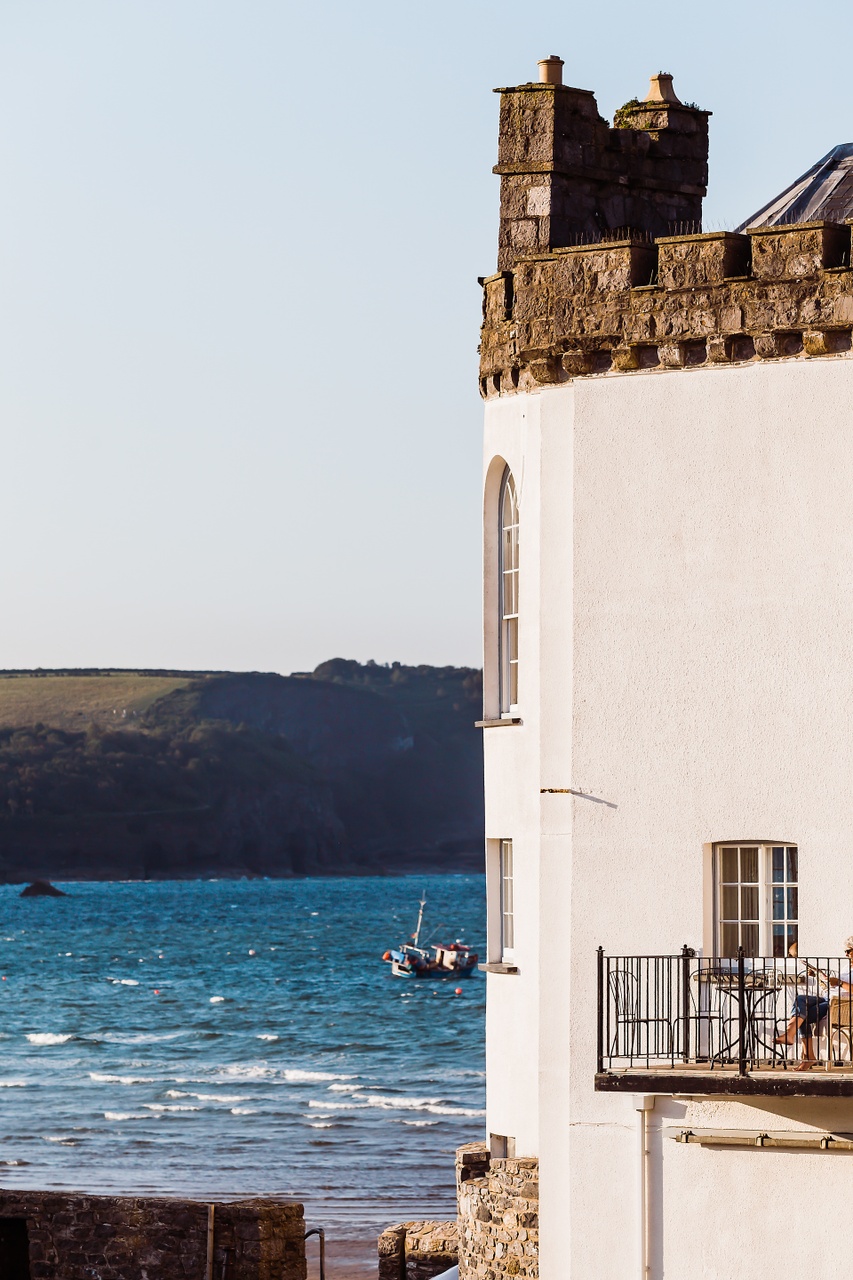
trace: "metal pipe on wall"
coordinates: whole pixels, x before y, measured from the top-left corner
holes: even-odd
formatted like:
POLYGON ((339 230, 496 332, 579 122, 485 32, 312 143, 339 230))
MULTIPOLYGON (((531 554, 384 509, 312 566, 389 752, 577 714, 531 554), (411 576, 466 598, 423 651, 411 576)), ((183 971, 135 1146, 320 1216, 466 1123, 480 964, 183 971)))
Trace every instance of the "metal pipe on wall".
POLYGON ((651 1272, 650 1246, 650 1161, 648 1115, 655 1107, 655 1095, 634 1095, 634 1107, 638 1114, 639 1156, 638 1179, 638 1275, 641 1280, 650 1280, 651 1272))

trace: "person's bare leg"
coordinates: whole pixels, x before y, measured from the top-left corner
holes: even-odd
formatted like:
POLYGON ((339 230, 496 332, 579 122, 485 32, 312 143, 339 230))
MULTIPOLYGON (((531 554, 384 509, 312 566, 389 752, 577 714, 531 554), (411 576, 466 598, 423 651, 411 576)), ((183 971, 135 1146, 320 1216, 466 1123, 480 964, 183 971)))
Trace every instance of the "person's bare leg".
POLYGON ((783 1035, 774 1037, 774 1043, 779 1044, 793 1045, 796 1041, 797 1033, 800 1029, 803 1019, 798 1015, 793 1015, 788 1024, 783 1035))
POLYGON ((803 1048, 801 1060, 796 1070, 806 1070, 817 1061, 813 1048, 813 1040, 812 1035, 808 1034, 802 1036, 802 1042, 803 1048))

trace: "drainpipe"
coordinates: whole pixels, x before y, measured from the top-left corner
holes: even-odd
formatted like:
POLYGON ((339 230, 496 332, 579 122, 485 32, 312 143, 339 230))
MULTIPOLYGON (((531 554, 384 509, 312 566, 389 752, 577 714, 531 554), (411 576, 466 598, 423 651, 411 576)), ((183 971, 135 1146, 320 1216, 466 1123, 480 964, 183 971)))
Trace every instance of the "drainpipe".
POLYGON ((649 1113, 655 1108, 655 1095, 634 1095, 634 1107, 638 1114, 639 1157, 638 1178, 638 1261, 637 1274, 640 1280, 650 1280, 651 1273, 650 1252, 650 1184, 649 1113))

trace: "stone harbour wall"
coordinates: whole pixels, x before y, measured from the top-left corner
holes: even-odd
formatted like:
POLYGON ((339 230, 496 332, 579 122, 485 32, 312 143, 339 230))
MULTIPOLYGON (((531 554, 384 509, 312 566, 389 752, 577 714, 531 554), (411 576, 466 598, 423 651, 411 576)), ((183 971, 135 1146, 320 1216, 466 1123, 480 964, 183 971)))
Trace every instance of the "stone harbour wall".
MULTIPOLYGON (((205 1280, 208 1273, 209 1203, 176 1199, 91 1196, 84 1194, 1 1190, 0 1195, 0 1272, 5 1280, 157 1280, 205 1280)), ((215 1204, 213 1218, 213 1280, 306 1280, 303 1206, 295 1202, 265 1199, 215 1204)))
POLYGON ((458 1240, 456 1222, 415 1221, 398 1224, 383 1231, 378 1241, 379 1257, 378 1280, 430 1280, 454 1266, 457 1262, 458 1240))
POLYGON ((459 1149, 456 1163, 459 1218, 459 1280, 502 1280, 506 1277, 517 1277, 523 1280, 538 1279, 538 1160, 534 1158, 490 1158, 487 1147, 472 1144, 459 1149))

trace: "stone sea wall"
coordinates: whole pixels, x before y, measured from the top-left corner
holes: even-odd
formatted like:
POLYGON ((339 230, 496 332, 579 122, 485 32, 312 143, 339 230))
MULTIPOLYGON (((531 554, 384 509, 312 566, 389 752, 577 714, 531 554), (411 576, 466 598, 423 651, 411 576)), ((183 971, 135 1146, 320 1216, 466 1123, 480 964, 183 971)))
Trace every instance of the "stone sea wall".
POLYGON ((532 1280, 538 1276, 538 1160, 534 1158, 490 1158, 487 1148, 478 1144, 470 1144, 459 1149, 456 1160, 459 1219, 459 1280, 503 1280, 508 1277, 532 1280))
MULTIPOLYGON (((208 1276, 209 1204, 203 1202, 160 1198, 132 1198, 2 1190, 0 1194, 0 1272, 5 1277, 24 1276, 27 1256, 31 1280, 182 1280, 208 1276)), ((212 1224, 213 1280, 306 1280, 303 1206, 296 1202, 261 1200, 215 1204, 212 1224)))
POLYGON ((378 1280, 431 1280, 456 1264, 458 1243, 457 1226, 455 1222, 415 1221, 397 1224, 385 1230, 378 1240, 379 1258, 378 1280))

